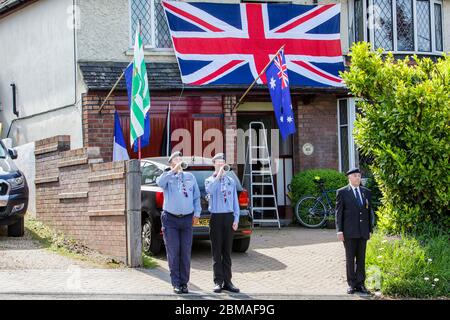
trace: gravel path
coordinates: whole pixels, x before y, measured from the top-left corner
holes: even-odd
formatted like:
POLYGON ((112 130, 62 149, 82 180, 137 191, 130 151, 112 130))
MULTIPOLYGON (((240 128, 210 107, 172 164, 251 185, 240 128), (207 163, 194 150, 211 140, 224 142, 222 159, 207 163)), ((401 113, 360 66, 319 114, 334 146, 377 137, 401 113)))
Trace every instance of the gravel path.
POLYGON ((30 234, 26 231, 25 237, 17 238, 6 237, 6 233, 4 227, 0 232, 0 270, 16 270, 39 269, 67 269, 71 266, 75 265, 81 268, 88 268, 92 266, 86 262, 76 260, 59 255, 42 247, 38 241, 32 239, 30 234))

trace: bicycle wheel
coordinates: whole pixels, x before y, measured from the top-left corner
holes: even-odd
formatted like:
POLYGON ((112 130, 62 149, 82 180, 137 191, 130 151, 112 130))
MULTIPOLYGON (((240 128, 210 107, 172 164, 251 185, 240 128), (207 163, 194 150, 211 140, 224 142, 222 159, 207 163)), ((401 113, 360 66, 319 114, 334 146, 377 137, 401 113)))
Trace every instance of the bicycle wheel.
POLYGON ((324 224, 326 220, 326 211, 325 206, 321 200, 311 196, 306 196, 299 200, 296 205, 295 210, 295 214, 299 223, 306 227, 311 228, 318 228, 324 224))

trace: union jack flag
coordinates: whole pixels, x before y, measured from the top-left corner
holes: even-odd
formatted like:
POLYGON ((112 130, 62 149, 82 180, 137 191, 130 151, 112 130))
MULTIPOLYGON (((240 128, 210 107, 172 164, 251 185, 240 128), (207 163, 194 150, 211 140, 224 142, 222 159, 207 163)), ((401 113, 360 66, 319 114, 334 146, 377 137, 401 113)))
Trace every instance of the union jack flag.
MULTIPOLYGON (((225 84, 250 84, 255 80, 273 56, 283 45, 286 59, 290 84, 295 85, 319 87, 329 86, 338 87, 344 86, 343 80, 339 76, 339 72, 344 70, 340 38, 340 4, 314 5, 270 4, 248 3, 234 4, 164 1, 163 3, 183 83, 194 85, 225 84)), ((257 83, 267 83, 264 73, 257 83)))

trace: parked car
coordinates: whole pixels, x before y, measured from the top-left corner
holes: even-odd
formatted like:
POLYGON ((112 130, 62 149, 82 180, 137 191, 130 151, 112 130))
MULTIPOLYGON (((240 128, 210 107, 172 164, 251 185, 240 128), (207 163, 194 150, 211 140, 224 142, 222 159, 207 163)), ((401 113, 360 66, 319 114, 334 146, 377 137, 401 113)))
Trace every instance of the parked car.
POLYGON ((20 237, 24 235, 24 216, 27 210, 28 204, 28 195, 29 195, 27 182, 23 173, 17 168, 12 160, 17 158, 17 151, 15 150, 6 148, 4 144, 0 140, 0 225, 8 225, 8 236, 16 237, 20 237))
MULTIPOLYGON (((155 255, 161 251, 163 244, 163 240, 161 228, 161 215, 164 198, 163 191, 156 183, 156 179, 169 167, 168 162, 168 157, 157 157, 153 158, 146 158, 141 161, 142 180, 141 187, 142 213, 142 236, 143 250, 148 253, 155 255)), ((204 183, 205 179, 211 175, 214 171, 214 167, 210 158, 196 157, 183 157, 183 161, 187 162, 189 166, 185 171, 191 172, 196 178, 201 194, 201 202, 202 210, 199 225, 194 226, 193 234, 194 240, 209 240, 209 222, 210 216, 204 183)), ((245 252, 249 247, 252 230, 252 218, 248 209, 249 203, 249 196, 247 191, 242 186, 237 176, 232 170, 226 173, 236 181, 237 188, 240 207, 240 217, 238 230, 234 231, 233 246, 233 251, 238 252, 245 252)))

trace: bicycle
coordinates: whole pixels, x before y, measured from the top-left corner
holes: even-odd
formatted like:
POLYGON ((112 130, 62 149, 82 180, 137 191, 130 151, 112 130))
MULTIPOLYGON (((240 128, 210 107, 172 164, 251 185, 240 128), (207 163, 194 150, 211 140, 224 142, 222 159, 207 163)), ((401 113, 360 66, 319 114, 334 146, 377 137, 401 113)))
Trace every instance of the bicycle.
MULTIPOLYGON (((295 206, 295 215, 300 224, 308 228, 319 228, 325 224, 329 216, 335 216, 335 211, 334 206, 327 193, 335 192, 337 191, 332 189, 326 190, 324 186, 325 180, 318 178, 313 180, 317 185, 321 193, 317 196, 305 196, 298 200, 295 206)), ((291 194, 290 186, 289 184, 288 188, 291 194)))

